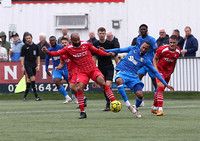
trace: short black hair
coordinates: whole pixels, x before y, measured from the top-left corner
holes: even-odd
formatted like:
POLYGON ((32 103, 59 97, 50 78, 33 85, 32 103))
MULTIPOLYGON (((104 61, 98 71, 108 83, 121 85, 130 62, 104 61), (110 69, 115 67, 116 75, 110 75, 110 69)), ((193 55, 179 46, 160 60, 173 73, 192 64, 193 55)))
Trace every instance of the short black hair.
POLYGON ((55 36, 51 36, 50 35, 49 40, 52 38, 56 38, 55 39, 57 38, 55 36))
POLYGON ((67 40, 68 42, 68 38, 63 37, 61 40, 62 41, 63 40, 67 40))
POLYGON ((178 37, 176 35, 172 35, 171 34, 170 39, 173 39, 178 40, 178 37))
POLYGON ((142 43, 145 43, 149 45, 149 48, 152 46, 150 42, 149 41, 145 41, 142 43))
POLYGON ((145 24, 141 24, 143 25, 140 25, 139 29, 141 29, 141 27, 146 27, 147 30, 148 28, 149 27, 145 24))

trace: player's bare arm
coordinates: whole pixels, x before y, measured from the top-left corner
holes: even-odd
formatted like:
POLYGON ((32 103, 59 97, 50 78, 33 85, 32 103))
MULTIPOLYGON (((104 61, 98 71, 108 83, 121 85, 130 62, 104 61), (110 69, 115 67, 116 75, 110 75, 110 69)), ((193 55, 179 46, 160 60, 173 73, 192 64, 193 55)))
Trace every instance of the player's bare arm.
POLYGON ((56 71, 62 68, 63 68, 64 64, 64 62, 62 61, 60 61, 59 65, 56 67, 55 68, 56 71))
POLYGON ((153 65, 158 72, 157 64, 159 59, 159 58, 155 55, 153 59, 153 65))

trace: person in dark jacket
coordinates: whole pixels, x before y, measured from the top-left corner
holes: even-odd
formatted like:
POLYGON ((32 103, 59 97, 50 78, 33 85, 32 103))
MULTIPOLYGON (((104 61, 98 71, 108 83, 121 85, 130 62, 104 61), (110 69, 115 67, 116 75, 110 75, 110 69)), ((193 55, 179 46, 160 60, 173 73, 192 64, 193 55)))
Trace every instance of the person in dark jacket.
POLYGON ((180 40, 181 48, 181 52, 182 56, 189 57, 196 57, 196 52, 198 49, 198 41, 191 33, 191 28, 188 26, 186 26, 185 29, 185 36, 184 38, 180 40))
POLYGON ((39 41, 41 41, 37 44, 39 48, 40 55, 40 59, 43 60, 46 58, 46 54, 42 52, 42 49, 44 46, 48 48, 50 47, 50 44, 46 41, 46 37, 45 33, 40 33, 39 36, 39 41))
POLYGON ((165 29, 160 29, 159 33, 160 37, 156 40, 156 42, 158 46, 159 47, 164 45, 168 45, 169 43, 169 35, 166 34, 165 29))
POLYGON ((7 51, 8 57, 7 61, 9 58, 9 51, 11 48, 11 46, 9 42, 7 40, 6 42, 6 37, 7 37, 4 31, 0 32, 0 37, 2 40, 2 45, 0 46, 4 47, 7 51))
POLYGON ((90 31, 89 34, 89 40, 87 40, 88 42, 92 44, 97 41, 99 41, 95 38, 95 34, 94 31, 90 31))
POLYGON ((178 43, 177 45, 180 49, 181 47, 180 41, 184 38, 181 36, 180 35, 180 31, 177 29, 173 30, 172 36, 173 35, 174 35, 178 37, 178 43))

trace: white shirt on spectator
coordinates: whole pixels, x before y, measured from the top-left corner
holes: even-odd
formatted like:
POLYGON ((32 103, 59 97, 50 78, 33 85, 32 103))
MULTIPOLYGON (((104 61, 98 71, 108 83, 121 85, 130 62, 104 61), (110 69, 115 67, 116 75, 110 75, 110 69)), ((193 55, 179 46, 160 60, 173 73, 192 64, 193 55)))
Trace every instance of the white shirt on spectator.
POLYGON ((0 61, 7 61, 8 60, 8 56, 7 51, 5 48, 0 46, 0 61))

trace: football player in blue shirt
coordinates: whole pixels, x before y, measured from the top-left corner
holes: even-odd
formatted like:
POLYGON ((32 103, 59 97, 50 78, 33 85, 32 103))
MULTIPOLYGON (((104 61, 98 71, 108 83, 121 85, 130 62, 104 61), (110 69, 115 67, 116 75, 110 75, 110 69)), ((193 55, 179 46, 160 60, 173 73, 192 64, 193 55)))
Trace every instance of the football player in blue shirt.
MULTIPOLYGON (((136 47, 137 45, 140 49, 140 47, 143 43, 145 41, 149 41, 151 44, 152 45, 147 53, 146 53, 152 63, 153 61, 153 60, 157 47, 158 49, 157 44, 155 38, 152 38, 154 37, 148 35, 148 26, 146 24, 142 24, 141 26, 140 24, 139 31, 142 34, 137 38, 136 43, 136 47)), ((150 70, 145 66, 143 67, 138 71, 138 75, 141 81, 143 77, 148 71, 149 76, 151 77, 152 81, 153 84, 155 89, 154 90, 155 93, 157 90, 157 85, 156 81, 155 76, 151 70, 150 70)), ((143 101, 140 106, 144 106, 144 105, 143 101)))
POLYGON ((128 52, 127 56, 122 59, 116 67, 115 70, 119 72, 115 75, 115 80, 116 82, 118 87, 118 91, 119 91, 128 108, 132 113, 136 113, 136 117, 140 118, 141 116, 140 112, 139 111, 139 105, 142 103, 143 99, 143 95, 142 90, 144 85, 140 80, 138 75, 137 74, 138 70, 142 67, 145 66, 152 71, 155 76, 168 88, 172 90, 174 90, 174 88, 166 83, 165 81, 160 74, 153 66, 151 61, 146 53, 147 53, 151 46, 151 43, 147 41, 144 41, 140 48, 136 46, 132 46, 125 48, 114 49, 106 50, 106 52, 110 52, 119 53, 128 52), (127 85, 136 95, 137 96, 136 101, 136 103, 133 107, 130 103, 127 97, 124 87, 124 85, 127 85))
MULTIPOLYGON (((65 100, 64 104, 66 104, 72 101, 72 100, 69 96, 65 89, 62 85, 61 83, 62 77, 68 82, 68 71, 66 67, 66 64, 64 64, 63 68, 58 70, 55 70, 55 66, 56 67, 59 65, 60 61, 60 56, 52 57, 48 55, 46 55, 45 63, 46 67, 46 71, 49 76, 52 76, 50 72, 48 70, 49 62, 50 58, 52 58, 53 64, 53 78, 54 82, 56 85, 59 92, 64 96, 65 96, 66 100, 65 100)), ((47 49, 50 51, 57 51, 62 49, 63 47, 59 44, 56 43, 57 41, 55 36, 51 36, 49 39, 51 45, 52 46, 47 49)))
MULTIPOLYGON (((140 48, 144 41, 149 41, 151 44, 151 46, 149 50, 146 54, 152 63, 153 61, 153 57, 154 59, 155 52, 158 47, 157 46, 156 40, 151 36, 148 35, 148 26, 146 24, 142 24, 139 28, 139 30, 141 34, 142 35, 138 37, 136 41, 136 46, 140 48)), ((142 79, 145 74, 146 76, 147 71, 149 75, 152 79, 153 84, 155 88, 155 93, 157 89, 157 86, 155 76, 148 68, 144 66, 144 67, 141 68, 138 72, 138 73, 140 80, 142 79)))

